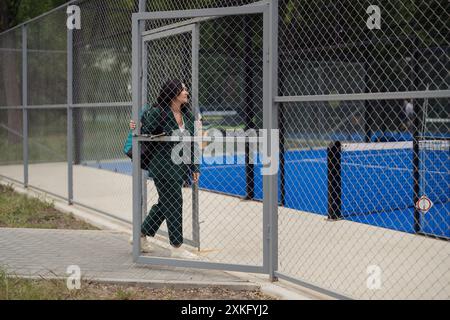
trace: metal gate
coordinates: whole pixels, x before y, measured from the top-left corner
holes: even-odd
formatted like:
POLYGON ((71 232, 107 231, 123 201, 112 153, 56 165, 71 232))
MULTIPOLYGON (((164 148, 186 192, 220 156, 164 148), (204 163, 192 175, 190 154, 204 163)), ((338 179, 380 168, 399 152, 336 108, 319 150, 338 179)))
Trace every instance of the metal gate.
MULTIPOLYGON (((190 108, 198 121, 200 109, 208 109, 211 115, 230 108, 234 116, 228 123, 219 125, 211 124, 216 133, 220 130, 267 129, 263 144, 270 140, 277 123, 274 95, 276 91, 275 53, 276 31, 276 9, 269 0, 252 5, 237 7, 176 11, 168 11, 133 14, 133 118, 138 124, 142 106, 155 100, 162 83, 169 78, 181 78, 191 93, 190 108), (201 38, 217 39, 215 45, 205 48, 201 46, 201 38), (237 43, 252 43, 243 50, 237 49, 237 43), (158 27, 147 30, 148 21, 157 22, 158 27), (244 86, 249 77, 253 79, 253 87, 244 86), (210 71, 209 78, 202 73, 206 69, 210 71), (230 78, 246 80, 230 82, 230 78), (214 65, 218 59, 223 65, 214 65)), ((200 182, 192 185, 190 189, 183 188, 183 228, 188 230, 183 233, 184 243, 199 249, 197 257, 174 259, 163 256, 147 256, 142 254, 139 241, 142 218, 147 209, 146 203, 155 203, 156 195, 151 181, 147 193, 145 179, 139 165, 141 143, 150 139, 138 130, 133 142, 133 166, 133 258, 138 263, 273 274, 276 263, 276 250, 277 174, 259 176, 255 173, 243 183, 236 180, 236 170, 253 170, 266 167, 271 163, 247 164, 248 154, 233 153, 240 143, 247 144, 252 138, 225 137, 221 136, 208 137, 206 141, 218 144, 232 143, 233 154, 220 152, 209 158, 213 165, 202 165, 200 182), (240 186, 247 196, 223 194, 209 188, 209 184, 224 184, 240 186), (261 202, 254 195, 255 191, 248 192, 256 179, 262 179, 261 202), (229 158, 238 161, 246 158, 245 166, 229 162, 229 158), (225 164, 216 165, 216 158, 225 159, 225 164), (144 205, 140 206, 142 197, 144 205)), ((171 136, 152 139, 158 143, 178 141, 178 137, 171 136)))

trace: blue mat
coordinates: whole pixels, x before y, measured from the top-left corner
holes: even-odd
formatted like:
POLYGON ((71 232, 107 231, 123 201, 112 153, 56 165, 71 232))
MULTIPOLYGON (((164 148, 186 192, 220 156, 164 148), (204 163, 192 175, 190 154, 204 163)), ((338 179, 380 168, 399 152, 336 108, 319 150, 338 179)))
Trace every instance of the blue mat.
MULTIPOLYGON (((342 154, 342 212, 345 217, 353 215, 388 212, 413 208, 413 149, 389 149, 387 150, 371 150, 344 152, 342 154)), ((449 180, 450 182, 450 154, 448 150, 421 150, 418 155, 421 159, 421 194, 425 194, 435 204, 448 202, 450 193, 449 180)))

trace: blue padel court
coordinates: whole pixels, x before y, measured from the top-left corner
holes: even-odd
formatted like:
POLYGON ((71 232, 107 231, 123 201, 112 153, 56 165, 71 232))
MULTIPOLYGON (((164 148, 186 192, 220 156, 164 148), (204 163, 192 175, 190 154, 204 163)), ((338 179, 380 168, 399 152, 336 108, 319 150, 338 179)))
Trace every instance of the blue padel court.
MULTIPOLYGON (((342 218, 352 221, 414 234, 414 203, 413 148, 401 145, 397 147, 388 146, 381 148, 359 150, 350 148, 341 152, 341 186, 342 190, 341 209, 342 218)), ((284 175, 285 200, 284 207, 327 216, 328 210, 327 149, 317 150, 293 150, 285 152, 284 175)), ((450 238, 450 231, 447 227, 450 223, 449 183, 450 154, 447 141, 446 144, 430 145, 420 150, 420 194, 428 197, 434 203, 429 211, 420 215, 420 227, 422 233, 450 238)), ((247 193, 245 155, 234 156, 204 157, 201 166, 201 178, 199 184, 200 189, 241 197, 245 197, 247 193)), ((112 162, 88 163, 89 166, 131 175, 132 168, 130 160, 112 162)), ((254 168, 254 198, 260 201, 263 197, 262 188, 261 164, 258 158, 254 168)), ((279 177, 279 200, 281 195, 279 177)))

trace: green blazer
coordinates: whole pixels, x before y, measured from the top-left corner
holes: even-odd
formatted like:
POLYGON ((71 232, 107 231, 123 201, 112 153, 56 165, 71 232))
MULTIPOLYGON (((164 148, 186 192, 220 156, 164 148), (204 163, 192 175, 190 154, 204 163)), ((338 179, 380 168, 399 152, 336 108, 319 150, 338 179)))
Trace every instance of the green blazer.
MULTIPOLYGON (((149 176, 158 179, 185 181, 189 176, 189 171, 195 172, 199 172, 199 165, 194 163, 194 154, 193 150, 194 144, 191 143, 190 153, 191 164, 175 164, 171 158, 172 148, 180 142, 156 142, 155 144, 153 157, 148 168, 149 176)), ((178 124, 172 112, 169 107, 167 107, 166 116, 162 115, 161 108, 151 107, 143 113, 141 120, 142 125, 141 130, 141 134, 153 134, 160 126, 167 135, 173 135, 173 131, 179 130, 178 124), (162 120, 162 124, 158 123, 162 120)), ((182 111, 185 128, 191 136, 194 136, 194 123, 195 119, 190 110, 185 107, 182 111)))

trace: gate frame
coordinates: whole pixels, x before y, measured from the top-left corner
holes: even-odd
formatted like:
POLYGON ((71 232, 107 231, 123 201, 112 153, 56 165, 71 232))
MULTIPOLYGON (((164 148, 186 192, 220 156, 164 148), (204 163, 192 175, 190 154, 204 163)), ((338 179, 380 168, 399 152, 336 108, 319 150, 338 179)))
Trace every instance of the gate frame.
MULTIPOLYGON (((267 141, 271 141, 272 129, 277 129, 278 119, 277 105, 274 100, 278 90, 277 70, 278 30, 278 1, 265 0, 251 5, 219 8, 188 10, 165 11, 138 13, 132 14, 132 90, 133 102, 132 117, 135 122, 139 122, 138 115, 142 105, 142 85, 143 70, 142 65, 143 21, 148 20, 174 19, 179 18, 221 17, 251 14, 263 14, 263 128, 268 130, 267 141)), ((141 206, 142 184, 142 172, 140 168, 140 142, 146 139, 139 136, 141 127, 137 126, 132 146, 133 156, 138 161, 133 161, 133 261, 142 264, 159 265, 206 269, 214 269, 243 272, 262 273, 268 273, 271 280, 276 280, 275 273, 277 269, 278 229, 277 221, 278 209, 278 174, 263 176, 263 265, 244 265, 173 259, 165 258, 155 258, 141 255, 140 240, 140 229, 142 218, 141 206)), ((271 152, 269 143, 267 151, 271 152)))

